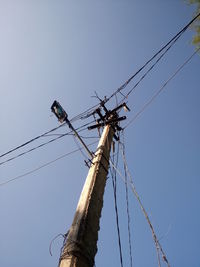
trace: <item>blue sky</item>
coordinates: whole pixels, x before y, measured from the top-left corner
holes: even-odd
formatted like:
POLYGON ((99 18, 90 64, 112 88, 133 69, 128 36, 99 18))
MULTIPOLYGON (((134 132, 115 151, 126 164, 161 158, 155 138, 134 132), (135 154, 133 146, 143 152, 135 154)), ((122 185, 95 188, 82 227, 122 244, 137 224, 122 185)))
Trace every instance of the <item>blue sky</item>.
MULTIPOLYGON (((109 96, 192 18, 194 12, 194 8, 179 0, 88 1, 22 1, 2 1, 0 3, 0 55, 1 135, 1 154, 50 129, 60 125, 51 114, 50 107, 55 98, 61 103, 71 118, 97 103, 97 99, 92 97, 97 90, 99 97, 109 96)), ((170 83, 162 93, 125 131, 125 137, 127 160, 138 192, 154 226, 164 250, 172 266, 199 267, 199 232, 200 218, 199 214, 200 188, 199 176, 200 172, 199 115, 200 57, 196 55, 170 83)), ((65 233, 70 227, 82 187, 88 171, 81 153, 76 153, 21 179, 0 187, 0 266, 4 267, 27 266, 32 267, 57 266, 62 239, 57 239, 52 245, 52 258, 48 250, 51 239, 59 233, 65 233)), ((193 31, 189 28, 180 39, 130 96, 128 102, 131 112, 127 114, 129 121, 173 73, 195 50, 191 43, 193 31)), ((120 266, 111 178, 109 178, 106 187, 96 259, 96 266, 120 266)), ((0 166, 0 183, 24 173, 77 148, 71 135, 62 139, 17 159, 0 166)), ((130 206, 133 262, 136 267, 157 266, 156 253, 149 227, 135 198, 129 191, 130 206)), ((125 188, 123 181, 118 176, 118 202, 124 266, 129 266, 125 188)), ((29 145, 27 149, 48 140, 52 137, 45 137, 29 145)), ((86 121, 76 121, 73 126, 81 126, 86 121)), ((84 136, 97 136, 96 132, 89 133, 85 131, 84 136)), ((58 133, 66 132, 68 128, 62 128, 58 133)), ((114 100, 109 106, 116 105, 114 100)), ((95 151, 95 145, 90 148, 95 151)))

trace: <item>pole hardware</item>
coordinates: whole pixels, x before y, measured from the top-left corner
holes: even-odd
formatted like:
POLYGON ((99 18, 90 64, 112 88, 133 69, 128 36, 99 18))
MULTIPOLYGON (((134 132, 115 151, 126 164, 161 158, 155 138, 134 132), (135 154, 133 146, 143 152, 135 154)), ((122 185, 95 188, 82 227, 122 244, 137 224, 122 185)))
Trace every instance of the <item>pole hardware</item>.
MULTIPOLYGON (((91 130, 99 127, 106 126, 106 125, 115 123, 126 119, 126 116, 121 116, 123 117, 116 118, 112 118, 105 121, 97 124, 95 125, 90 126, 89 125, 88 130, 91 130)), ((121 127, 120 128, 121 130, 121 127)))
MULTIPOLYGON (((123 103, 118 106, 112 110, 108 110, 105 105, 105 100, 100 100, 102 99, 98 98, 101 102, 100 103, 100 107, 96 109, 93 113, 93 115, 98 114, 99 118, 96 120, 96 124, 88 127, 88 130, 91 130, 96 128, 100 129, 99 128, 107 125, 111 125, 112 129, 113 127, 114 132, 119 131, 123 130, 122 129, 118 124, 118 122, 126 119, 126 116, 119 117, 117 111, 123 108, 127 111, 131 111, 130 110, 127 106, 126 103, 123 103), (103 116, 102 111, 101 113, 102 108, 105 113, 103 116)), ((114 139, 118 141, 119 139, 119 138, 115 133, 114 135, 114 139)))

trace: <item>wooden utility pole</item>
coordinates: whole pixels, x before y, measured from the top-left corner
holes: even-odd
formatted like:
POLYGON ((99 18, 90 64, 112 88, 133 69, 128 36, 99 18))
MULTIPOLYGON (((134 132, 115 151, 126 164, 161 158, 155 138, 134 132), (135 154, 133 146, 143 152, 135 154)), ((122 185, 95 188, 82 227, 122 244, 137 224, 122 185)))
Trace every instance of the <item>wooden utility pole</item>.
POLYGON ((61 254, 59 266, 62 267, 94 267, 94 260, 97 250, 98 231, 100 228, 100 222, 101 212, 103 204, 103 198, 107 175, 108 173, 109 161, 111 145, 114 134, 114 128, 110 125, 106 125, 104 129, 98 145, 97 150, 93 158, 92 163, 81 194, 80 197, 72 225, 68 233, 65 245, 61 254))

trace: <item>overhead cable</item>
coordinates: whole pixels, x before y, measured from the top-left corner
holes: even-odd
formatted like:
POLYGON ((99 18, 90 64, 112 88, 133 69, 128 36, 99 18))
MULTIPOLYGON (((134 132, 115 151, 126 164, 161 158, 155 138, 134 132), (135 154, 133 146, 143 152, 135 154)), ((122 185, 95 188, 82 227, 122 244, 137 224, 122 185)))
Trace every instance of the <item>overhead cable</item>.
MULTIPOLYGON (((152 232, 153 240, 154 240, 157 253, 158 259, 158 265, 159 267, 161 266, 160 262, 159 251, 160 253, 161 251, 163 262, 164 260, 168 267, 170 267, 169 263, 160 243, 155 233, 155 231, 147 213, 142 203, 134 185, 133 180, 127 166, 126 159, 125 161, 127 173, 129 177, 129 185, 132 191, 139 203, 141 209, 149 225, 152 232)), ((110 161, 110 164, 115 168, 117 172, 124 182, 125 182, 125 178, 118 169, 113 163, 114 162, 110 161)))
MULTIPOLYGON (((107 102, 114 96, 122 91, 132 80, 134 78, 152 61, 153 60, 163 51, 166 50, 164 53, 164 54, 170 49, 166 49, 166 48, 171 44, 172 45, 168 48, 172 48, 171 47, 179 38, 191 25, 200 15, 200 13, 199 13, 185 26, 173 37, 157 52, 138 70, 123 84, 108 98, 107 98, 106 102, 107 102)), ((159 58, 158 62, 160 60, 159 58)), ((157 61, 156 64, 158 63, 157 61)))
POLYGON ((124 129, 126 129, 129 125, 135 121, 140 114, 144 112, 144 111, 155 99, 165 88, 170 81, 179 73, 182 69, 193 57, 200 49, 199 47, 189 58, 187 58, 185 62, 180 66, 178 68, 171 76, 161 87, 145 104, 141 109, 139 112, 137 112, 135 116, 125 125, 124 129))
MULTIPOLYGON (((31 152, 47 145, 65 136, 69 135, 73 135, 71 130, 70 132, 69 130, 69 132, 62 134, 61 134, 57 137, 50 140, 39 145, 34 147, 19 154, 8 159, 4 161, 0 162, 0 166, 15 159, 27 154, 31 152)), ((84 128, 95 121, 92 121, 77 128, 76 130, 80 132, 88 128, 84 128)), ((18 149, 17 148, 13 150, 13 151, 18 149)))
POLYGON ((71 123, 77 120, 86 118, 90 116, 92 113, 93 115, 93 113, 99 106, 99 104, 97 104, 92 107, 87 109, 87 110, 80 114, 74 117, 70 120, 71 123))
MULTIPOLYGON (((126 164, 125 163, 123 164, 124 170, 125 183, 126 195, 126 209, 127 213, 128 229, 128 233, 129 249, 130 265, 132 267, 133 265, 132 249, 131 238, 130 220, 130 218, 129 204, 128 187, 128 180, 126 168, 126 164)), ((124 131, 122 131, 123 138, 122 149, 122 153, 125 158, 125 144, 124 135, 124 131)))
POLYGON ((28 150, 21 153, 8 159, 4 161, 0 162, 0 166, 4 164, 17 158, 29 153, 37 149, 47 145, 48 144, 49 144, 67 135, 71 134, 71 132, 70 132, 63 134, 55 138, 41 144, 28 150))
MULTIPOLYGON (((19 175, 4 182, 0 183, 0 186, 3 186, 9 183, 24 177, 29 175, 30 174, 31 174, 45 167, 50 165, 59 160, 68 156, 77 152, 84 149, 83 148, 82 146, 81 148, 74 150, 63 155, 57 158, 42 165, 34 169, 23 174, 19 175)), ((91 143, 87 145, 90 146, 98 142, 98 141, 94 142, 91 143)))
POLYGON ((133 180, 129 173, 127 164, 125 154, 123 152, 123 148, 122 151, 122 155, 125 166, 126 173, 127 173, 130 179, 129 181, 131 185, 132 190, 138 201, 148 223, 151 229, 153 238, 154 240, 157 253, 158 265, 160 267, 161 267, 160 259, 160 255, 159 251, 158 242, 154 229, 151 222, 150 221, 149 217, 141 201, 139 196, 133 183, 133 180))
MULTIPOLYGON (((114 196, 115 213, 116 218, 116 222, 118 238, 119 251, 120 255, 120 261, 121 267, 123 267, 123 259, 122 252, 121 239, 120 235, 119 218, 118 212, 117 197, 117 190, 116 169, 115 171, 114 167, 112 171, 110 171, 112 179, 113 190, 114 196)), ((117 153, 116 166, 118 165, 119 153, 119 141, 118 144, 117 153)), ((113 153, 113 163, 115 159, 113 153)))
POLYGON ((6 152, 0 155, 0 158, 9 154, 27 145, 40 138, 43 137, 48 134, 62 127, 63 127, 64 124, 60 125, 59 126, 52 129, 40 135, 36 136, 36 137, 31 139, 28 141, 27 141, 24 143, 6 152))
POLYGON ((181 36, 179 35, 171 44, 158 58, 153 65, 150 66, 148 70, 144 73, 137 83, 132 87, 126 95, 123 95, 123 99, 119 102, 122 103, 125 99, 129 98, 128 97, 133 91, 140 83, 150 72, 162 58, 173 45, 178 39, 181 36))
MULTIPOLYGON (((174 44, 174 42, 178 40, 178 39, 187 29, 200 15, 200 13, 199 13, 184 27, 166 44, 148 60, 141 68, 137 71, 121 86, 108 98, 104 101, 107 102, 114 96, 118 93, 122 91, 132 80, 135 76, 141 72, 144 68, 166 48, 172 43, 174 44)), ((63 126, 64 125, 61 125, 48 131, 40 135, 35 137, 24 143, 7 152, 0 155, 0 158, 20 148, 25 146, 34 141, 48 134, 49 133, 54 131, 63 126)), ((91 115, 95 109, 100 105, 98 104, 88 109, 82 113, 74 117, 69 121, 72 122, 73 122, 81 118, 85 118, 91 115)), ((160 57, 156 62, 148 71, 149 72, 155 65, 160 59, 160 57)), ((169 49, 169 48, 163 53, 165 54, 169 49)), ((139 82, 144 78, 145 77, 142 77, 139 82)), ((136 84, 132 90, 137 86, 136 84)), ((129 91, 128 96, 130 93, 129 91)), ((147 72, 145 75, 146 76, 147 72)))
MULTIPOLYGON (((41 138, 42 137, 48 136, 48 134, 53 132, 62 127, 67 124, 65 123, 63 123, 63 124, 56 127, 46 132, 31 139, 16 147, 0 155, 0 158, 5 156, 25 146, 41 138)), ((87 112, 91 112, 96 109, 99 105, 99 104, 96 105, 90 108, 78 115, 74 117, 69 121, 72 122, 73 122, 79 119, 83 116, 87 114, 89 113, 87 112)))

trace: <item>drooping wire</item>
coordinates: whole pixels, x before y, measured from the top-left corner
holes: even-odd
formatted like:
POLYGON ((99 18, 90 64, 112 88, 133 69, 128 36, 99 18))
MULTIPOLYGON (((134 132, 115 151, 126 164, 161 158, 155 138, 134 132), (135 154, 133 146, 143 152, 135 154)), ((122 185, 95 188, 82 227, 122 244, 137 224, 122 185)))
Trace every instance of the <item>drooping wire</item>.
MULTIPOLYGON (((68 232, 65 234, 60 233, 55 236, 51 241, 49 247, 49 252, 51 256, 53 255, 52 252, 52 245, 55 240, 59 237, 61 237, 59 236, 63 237, 63 246, 62 247, 63 247, 65 243, 65 239, 67 238, 68 232)), ((62 252, 62 248, 61 247, 61 249, 62 252)))
MULTIPOLYGON (((4 182, 0 183, 0 186, 3 186, 9 183, 24 177, 29 175, 30 174, 31 174, 41 169, 54 163, 55 162, 60 160, 66 157, 79 151, 85 149, 82 147, 79 149, 77 149, 70 152, 66 153, 63 155, 42 165, 23 174, 19 175, 4 182)), ((97 143, 99 141, 94 141, 96 142, 93 142, 87 145, 90 146, 97 143)))
MULTIPOLYGON (((126 160, 126 157, 123 156, 123 152, 122 155, 126 168, 127 174, 129 178, 128 182, 131 189, 137 200, 144 215, 151 230, 152 234, 156 249, 158 261, 158 265, 159 267, 161 266, 160 261, 160 251, 162 256, 163 261, 167 264, 168 267, 170 267, 168 260, 157 237, 155 233, 155 231, 147 213, 144 207, 138 194, 134 185, 133 180, 128 168, 126 160)), ((118 169, 113 163, 111 160, 110 163, 115 169, 124 182, 125 182, 125 178, 118 169)))
POLYGON ((139 112, 137 112, 135 116, 128 122, 124 128, 125 129, 132 123, 133 123, 140 114, 144 112, 144 111, 155 99, 165 88, 170 81, 178 74, 187 63, 189 63, 189 62, 193 57, 200 49, 199 47, 190 57, 186 59, 184 63, 180 66, 178 68, 170 77, 161 87, 145 104, 141 109, 139 112))
MULTIPOLYGON (((117 188, 116 171, 113 167, 112 171, 110 171, 112 179, 113 190, 114 196, 115 213, 116 218, 116 222, 118 238, 119 251, 120 255, 120 261, 121 267, 123 267, 123 258, 122 253, 121 240, 120 235, 119 218, 118 212, 117 197, 117 188)), ((118 165, 119 153, 119 144, 118 142, 117 152, 116 165, 118 165)), ((114 153, 113 154, 113 162, 115 162, 114 153)))
MULTIPOLYGON (((131 236, 130 221, 130 217, 129 204, 128 187, 128 183, 126 167, 125 163, 123 164, 124 166, 124 173, 125 181, 126 197, 126 207, 128 222, 128 232, 129 248, 130 264, 131 267, 133 266, 132 248, 131 241, 131 236)), ((124 142, 120 144, 122 147, 122 151, 124 157, 125 155, 125 144, 124 135, 124 131, 122 131, 123 141, 124 142)))

